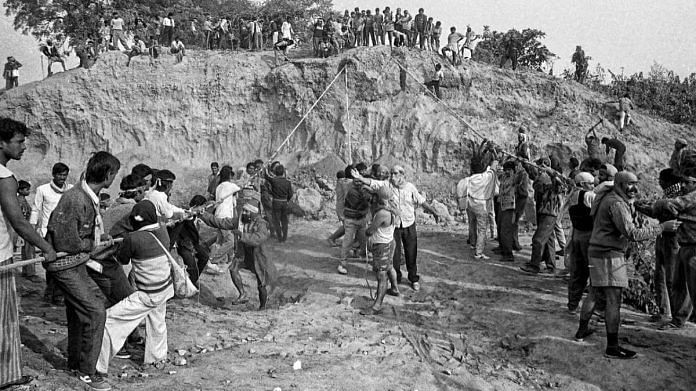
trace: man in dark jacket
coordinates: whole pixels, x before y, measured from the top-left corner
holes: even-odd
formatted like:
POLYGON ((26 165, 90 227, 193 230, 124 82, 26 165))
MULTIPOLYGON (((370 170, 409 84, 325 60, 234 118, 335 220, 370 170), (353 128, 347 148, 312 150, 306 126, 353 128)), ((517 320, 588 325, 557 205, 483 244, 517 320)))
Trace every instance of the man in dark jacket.
POLYGON ((418 39, 420 48, 422 51, 425 47, 426 39, 426 26, 428 19, 424 13, 424 9, 420 8, 417 15, 415 16, 414 21, 417 37, 414 37, 413 41, 414 47, 416 39, 418 39))
POLYGON ((111 389, 100 374, 96 373, 96 364, 100 353, 106 314, 103 293, 87 272, 87 264, 90 260, 90 255, 102 240, 109 246, 111 240, 103 231, 103 226, 99 211, 99 192, 110 187, 120 168, 119 160, 107 152, 101 151, 92 156, 88 162, 84 178, 79 185, 65 192, 49 219, 47 239, 58 252, 65 252, 70 255, 45 265, 48 274, 52 275, 59 287, 64 292, 68 327, 68 368, 77 371, 80 380, 93 389, 102 390, 111 389))
POLYGON ((279 164, 274 167, 274 176, 271 176, 266 173, 265 178, 268 182, 270 186, 270 193, 272 197, 272 221, 274 225, 274 230, 278 236, 279 242, 284 242, 287 240, 289 219, 289 209, 288 202, 292 199, 293 193, 292 185, 285 175, 285 167, 279 164))
MULTIPOLYGON (((352 182, 347 187, 344 202, 344 226, 345 232, 341 252, 341 260, 336 270, 341 274, 347 274, 346 262, 349 257, 354 241, 360 242, 360 252, 366 252, 365 246, 366 240, 367 217, 369 210, 372 196, 360 183, 352 182)), ((353 179, 352 171, 347 170, 346 175, 346 179, 353 179)), ((367 166, 363 164, 365 171, 367 166)))
POLYGON ((605 321, 607 336, 607 346, 604 357, 619 359, 629 359, 635 357, 636 353, 620 346, 618 340, 618 334, 620 323, 620 307, 623 288, 628 288, 628 280, 625 253, 630 241, 641 241, 656 237, 664 231, 673 232, 681 225, 675 220, 664 222, 657 226, 636 227, 633 222, 635 211, 633 203, 638 193, 636 176, 629 172, 620 172, 615 177, 613 189, 601 197, 597 196, 592 206, 593 226, 588 253, 590 277, 592 289, 583 303, 578 331, 574 337, 578 340, 583 340, 594 332, 588 325, 595 306, 595 290, 601 291, 606 299, 605 321))
POLYGON ((566 189, 565 185, 557 172, 550 167, 550 162, 548 158, 544 158, 542 164, 542 168, 534 182, 534 195, 536 204, 537 220, 537 228, 532 238, 532 252, 530 261, 521 267, 521 270, 530 273, 536 274, 540 272, 540 265, 542 261, 546 263, 546 272, 555 272, 555 244, 554 229, 556 224, 556 220, 560 212, 562 203, 562 197, 566 189))

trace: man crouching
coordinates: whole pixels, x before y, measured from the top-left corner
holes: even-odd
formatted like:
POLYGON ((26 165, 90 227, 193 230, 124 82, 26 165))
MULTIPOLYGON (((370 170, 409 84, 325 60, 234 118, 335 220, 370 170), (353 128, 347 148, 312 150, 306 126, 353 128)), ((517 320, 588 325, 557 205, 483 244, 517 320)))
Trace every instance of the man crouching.
POLYGON ((394 226, 395 214, 394 209, 390 206, 391 194, 388 188, 380 188, 377 193, 377 208, 374 214, 370 225, 367 229, 366 233, 373 258, 373 270, 376 274, 378 284, 377 287, 377 293, 373 306, 360 311, 360 315, 379 315, 382 311, 382 305, 385 295, 388 293, 393 296, 399 296, 396 274, 392 264, 392 259, 394 251, 394 226), (392 287, 387 290, 387 279, 388 279, 392 287))

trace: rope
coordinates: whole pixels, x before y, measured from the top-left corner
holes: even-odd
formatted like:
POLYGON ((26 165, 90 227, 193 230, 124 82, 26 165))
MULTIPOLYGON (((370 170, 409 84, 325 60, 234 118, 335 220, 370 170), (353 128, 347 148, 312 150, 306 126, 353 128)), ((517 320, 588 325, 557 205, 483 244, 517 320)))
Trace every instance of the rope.
POLYGON ((346 71, 346 67, 343 67, 336 75, 331 82, 303 116, 298 123, 288 135, 285 139, 271 156, 268 161, 272 162, 274 158, 278 155, 281 150, 300 126, 304 122, 308 116, 326 94, 333 85, 338 79, 341 74, 346 71))
MULTIPOLYGON (((336 75, 318 98, 314 102, 305 114, 271 156, 266 162, 264 166, 268 167, 288 142, 293 135, 306 119, 312 111, 331 88, 338 79, 340 75, 346 71, 345 65, 336 75)), ((258 172, 249 178, 243 187, 247 187, 259 174, 258 172)), ((224 199, 220 200, 216 200, 212 205, 216 207, 222 203, 224 199)), ((210 202, 204 210, 211 206, 210 202)), ((235 194, 232 194, 227 197, 233 196, 235 194)))
MULTIPOLYGON (((38 257, 30 259, 21 261, 7 265, 0 266, 0 272, 8 271, 26 266, 29 266, 38 263, 44 262, 46 258, 42 257, 38 257)), ((71 254, 64 252, 57 253, 57 258, 63 258, 71 254)), ((117 238, 112 240, 114 244, 122 242, 124 238, 117 238)), ((109 247, 101 246, 97 246, 94 250, 103 250, 109 247)))

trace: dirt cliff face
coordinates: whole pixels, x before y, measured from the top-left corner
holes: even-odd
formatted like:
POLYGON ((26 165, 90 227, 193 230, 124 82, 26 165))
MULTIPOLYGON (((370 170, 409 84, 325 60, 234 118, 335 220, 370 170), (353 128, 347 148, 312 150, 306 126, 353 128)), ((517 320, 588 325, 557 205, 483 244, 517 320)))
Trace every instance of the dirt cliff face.
MULTIPOLYGON (((312 164, 334 154, 347 161, 347 131, 352 134, 353 161, 402 163, 415 172, 459 176, 468 173, 468 139, 478 140, 471 131, 423 91, 419 84, 429 79, 435 63, 443 59, 417 51, 390 50, 383 47, 348 51, 343 57, 298 60, 275 67, 271 53, 240 53, 190 52, 182 64, 173 65, 173 58, 165 55, 151 65, 147 57, 136 57, 127 68, 125 54, 107 53, 91 70, 77 69, 0 94, 0 114, 24 121, 34 130, 24 160, 11 166, 22 178, 47 178, 52 164, 62 160, 78 171, 94 150, 106 149, 117 155, 128 169, 138 162, 171 169, 193 186, 201 188, 211 160, 239 167, 255 157, 268 158, 345 64, 348 69, 347 87, 343 75, 295 133, 279 158, 291 168, 312 164), (399 84, 399 69, 391 59, 406 64, 419 82, 408 76, 405 91, 399 84)), ((511 149, 516 142, 516 130, 519 125, 528 126, 534 153, 555 152, 566 163, 569 154, 582 155, 584 132, 603 115, 609 115, 604 103, 611 98, 595 93, 575 83, 562 81, 540 73, 514 72, 471 63, 456 69, 444 64, 445 77, 442 87, 444 101, 485 136, 511 149)), ((620 137, 628 144, 627 165, 650 174, 666 165, 675 136, 695 141, 686 128, 638 113, 633 114, 637 125, 620 137)), ((597 128, 601 137, 617 131, 611 125, 597 128)))

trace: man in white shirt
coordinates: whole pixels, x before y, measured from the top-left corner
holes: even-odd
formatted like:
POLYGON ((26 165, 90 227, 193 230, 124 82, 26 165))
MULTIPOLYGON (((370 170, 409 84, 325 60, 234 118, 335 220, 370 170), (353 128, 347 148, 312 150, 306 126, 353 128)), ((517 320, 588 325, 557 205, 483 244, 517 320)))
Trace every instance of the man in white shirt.
POLYGON ((498 187, 498 179, 496 173, 499 162, 495 159, 483 173, 476 173, 460 181, 457 186, 457 192, 460 208, 466 209, 469 223, 469 242, 475 249, 475 258, 483 260, 490 258, 482 253, 485 247, 486 229, 488 218, 488 206, 496 192, 498 187))
POLYGON ((185 54, 185 47, 183 43, 178 36, 176 37, 175 37, 171 44, 170 51, 170 52, 176 56, 176 63, 180 63, 183 59, 183 57, 185 54))
POLYGON ((284 21, 281 27, 282 37, 284 39, 292 40, 293 39, 294 31, 291 24, 292 19, 293 18, 289 16, 286 21, 284 21))
POLYGON ((162 36, 160 41, 167 45, 172 43, 173 34, 174 30, 175 24, 173 17, 173 13, 168 13, 167 17, 163 18, 162 24, 163 28, 161 36, 162 36))
POLYGON ((174 180, 176 179, 175 175, 169 170, 160 170, 155 175, 156 186, 146 194, 144 198, 152 202, 155 206, 159 218, 161 222, 171 219, 179 219, 183 218, 185 214, 185 210, 169 203, 168 199, 172 189, 174 180))
MULTIPOLYGON (((52 181, 37 188, 31 213, 29 222, 36 230, 42 238, 46 236, 48 222, 51 215, 61 198, 64 192, 72 188, 72 185, 66 184, 66 180, 69 174, 69 167, 63 163, 58 162, 52 167, 52 181)), ((48 302, 58 305, 62 305, 63 298, 62 294, 55 284, 53 279, 47 274, 46 283, 46 289, 44 295, 44 299, 48 302)))
POLYGON ((124 20, 119 16, 117 12, 112 13, 111 25, 112 41, 113 50, 119 50, 118 46, 119 42, 123 45, 124 49, 129 50, 131 49, 128 45, 126 37, 124 33, 124 20))
POLYGON ((63 163, 58 162, 52 167, 52 181, 37 188, 30 218, 30 222, 37 230, 41 237, 45 237, 48 221, 51 214, 60 200, 63 193, 74 186, 65 183, 69 174, 69 167, 63 163))
POLYGON ((408 274, 408 278, 414 291, 420 291, 420 277, 417 272, 417 237, 415 213, 415 208, 421 205, 424 209, 432 210, 431 206, 427 203, 425 198, 412 183, 406 181, 404 168, 398 165, 391 168, 391 177, 389 181, 381 181, 364 178, 354 169, 352 173, 355 179, 369 186, 371 191, 376 191, 387 186, 392 192, 392 200, 399 214, 395 219, 395 226, 394 237, 396 244, 396 248, 393 258, 393 265, 397 275, 397 282, 400 283, 402 279, 401 267, 402 259, 401 252, 403 247, 404 256, 408 274))

